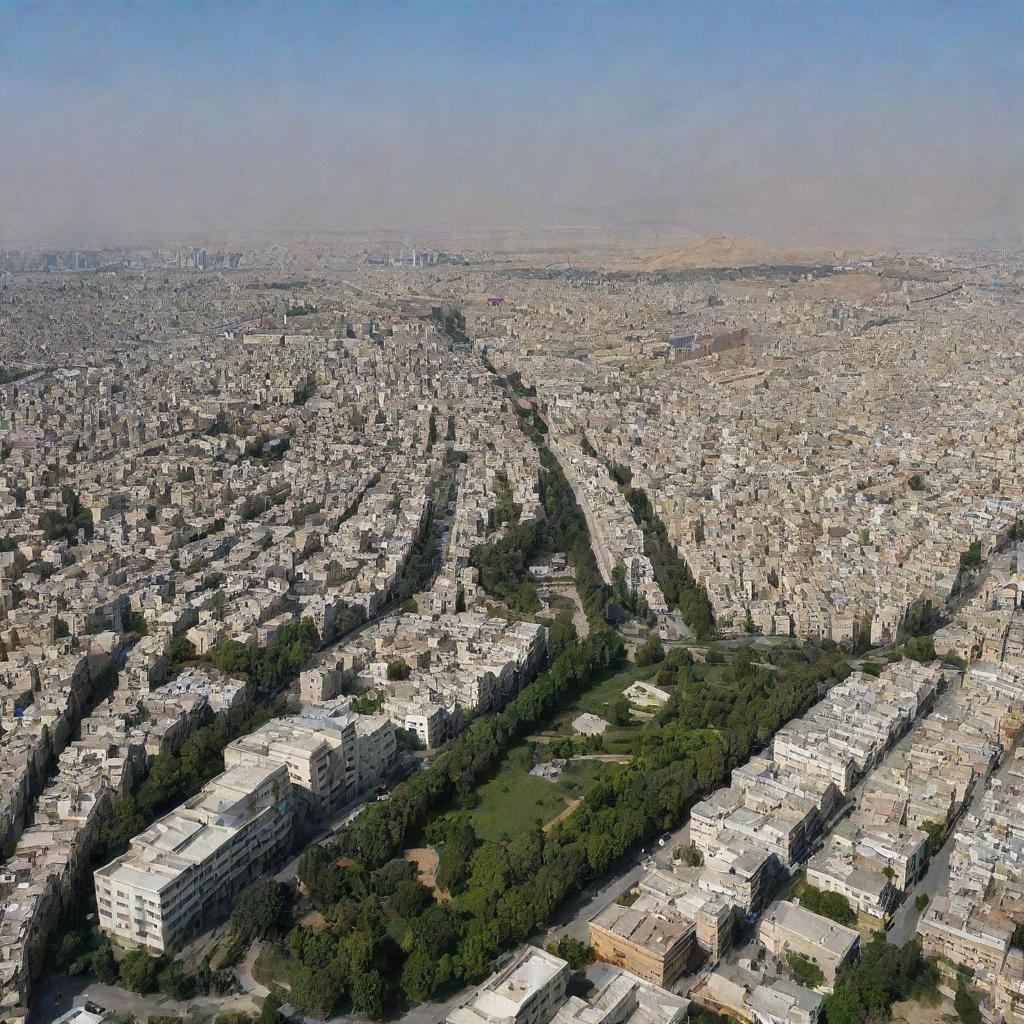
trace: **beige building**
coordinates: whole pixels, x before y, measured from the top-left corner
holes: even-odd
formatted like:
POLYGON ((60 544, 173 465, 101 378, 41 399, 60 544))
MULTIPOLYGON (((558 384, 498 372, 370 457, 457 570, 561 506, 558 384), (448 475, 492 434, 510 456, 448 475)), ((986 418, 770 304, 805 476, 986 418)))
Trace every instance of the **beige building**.
POLYGON ((345 807, 383 779, 393 766, 397 755, 397 744, 393 723, 384 716, 362 716, 349 712, 347 702, 341 701, 336 708, 308 708, 303 714, 274 719, 253 732, 231 742, 224 751, 226 766, 245 765, 285 765, 293 786, 312 821, 322 821, 345 807))
POLYGON ((758 932, 759 940, 773 956, 785 960, 790 953, 802 956, 818 966, 824 974, 826 985, 833 985, 839 969, 854 959, 859 951, 860 935, 856 930, 848 928, 787 901, 779 901, 763 919, 758 932))
POLYGON ((666 987, 676 980, 684 970, 694 954, 696 945, 696 925, 678 913, 655 913, 611 903, 589 922, 590 943, 597 958, 620 967, 660 987, 666 987))

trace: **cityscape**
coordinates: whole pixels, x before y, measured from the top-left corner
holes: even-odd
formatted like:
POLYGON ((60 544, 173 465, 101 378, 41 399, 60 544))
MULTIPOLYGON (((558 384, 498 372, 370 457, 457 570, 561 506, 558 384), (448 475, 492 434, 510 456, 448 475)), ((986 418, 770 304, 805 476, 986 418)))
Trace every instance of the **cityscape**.
POLYGON ((11 1024, 729 1024, 1024 1024, 1024 151, 1024 11, 1010 4, 814 5, 566 3, 345 5, 11 5, 0 70, 0 512, 0 1021, 11 1024), (915 78, 948 71, 973 106, 935 152, 913 142, 937 101, 915 78), (731 145, 705 124, 730 111, 732 128, 780 137, 762 152, 763 189, 722 158, 731 145), (835 138, 826 99, 850 115, 847 157, 870 135, 860 185, 837 169, 806 180, 835 138), (662 91, 670 46, 704 78, 688 122, 662 91), (268 31, 288 64, 234 108, 234 70, 270 56, 268 31), (886 81, 914 124, 900 141, 859 81, 886 81), (68 82, 88 43, 116 25, 107 68, 68 82), (223 95, 188 78, 224 46, 223 95), (884 34, 928 17, 930 35, 871 48, 884 34), (958 46, 994 45, 992 67, 964 66, 958 46), (196 157, 184 179, 154 167, 172 154, 196 157), (518 113, 499 128, 484 116, 485 99, 518 113), (717 63, 739 53, 752 62, 725 82, 717 63), (684 153, 719 141, 699 174, 684 153), (222 134, 217 154, 198 159, 212 125, 222 134), (711 50, 698 56, 687 28, 706 30, 711 50), (835 63, 800 58, 815 39, 835 63), (107 148, 100 160, 81 138, 93 129, 107 148), (256 136, 267 151, 265 173, 251 161, 256 136), (616 151, 597 172, 603 131, 616 151), (556 131, 566 155, 543 154, 556 131))

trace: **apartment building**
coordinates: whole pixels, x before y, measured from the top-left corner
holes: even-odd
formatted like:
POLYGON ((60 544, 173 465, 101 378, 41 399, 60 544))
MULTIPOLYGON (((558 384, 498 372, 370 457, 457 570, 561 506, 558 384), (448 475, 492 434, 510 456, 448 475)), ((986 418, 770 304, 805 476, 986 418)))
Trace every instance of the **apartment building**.
POLYGON ((660 987, 671 985, 684 970, 694 954, 696 945, 696 925, 675 911, 663 906, 657 913, 612 903, 597 914, 589 923, 590 944, 597 958, 616 965, 660 987))
POLYGON ((848 928, 787 901, 780 901, 764 916, 758 931, 758 939, 772 955, 784 961, 790 953, 801 956, 816 964, 821 970, 828 986, 833 985, 838 971, 857 956, 860 946, 860 934, 853 929, 848 928))
POLYGON ((497 973, 493 975, 480 987, 469 1001, 450 1012, 446 1019, 447 1024, 549 1024, 565 1000, 570 972, 567 962, 537 947, 528 946, 497 973))
POLYGON ((179 948, 206 926, 228 911, 236 895, 284 854, 290 846, 296 807, 294 791, 285 765, 262 766, 239 764, 213 779, 198 794, 136 836, 126 853, 94 873, 100 929, 121 944, 159 953, 179 948))
POLYGON ((708 976, 699 993, 701 1001, 748 1024, 816 1024, 821 1019, 825 1002, 822 996, 784 978, 770 977, 764 968, 731 964, 720 968, 708 976))
POLYGON ((253 732, 230 742, 224 752, 226 768, 242 765, 270 766, 284 764, 305 813, 314 821, 323 821, 350 803, 378 782, 393 765, 397 752, 394 730, 390 720, 375 716, 360 716, 347 711, 345 703, 331 709, 309 708, 303 714, 274 719, 253 732))

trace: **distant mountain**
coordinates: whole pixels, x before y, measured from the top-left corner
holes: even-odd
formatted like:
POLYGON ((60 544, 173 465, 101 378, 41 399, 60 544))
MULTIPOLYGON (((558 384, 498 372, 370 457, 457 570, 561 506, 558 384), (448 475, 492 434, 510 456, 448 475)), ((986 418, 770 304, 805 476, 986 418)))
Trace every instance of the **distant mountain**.
POLYGON ((784 248, 771 246, 757 239, 739 236, 718 235, 700 239, 672 252, 644 260, 640 266, 643 270, 658 271, 691 268, 720 268, 771 265, 776 266, 809 266, 831 262, 835 257, 830 251, 807 248, 784 248))

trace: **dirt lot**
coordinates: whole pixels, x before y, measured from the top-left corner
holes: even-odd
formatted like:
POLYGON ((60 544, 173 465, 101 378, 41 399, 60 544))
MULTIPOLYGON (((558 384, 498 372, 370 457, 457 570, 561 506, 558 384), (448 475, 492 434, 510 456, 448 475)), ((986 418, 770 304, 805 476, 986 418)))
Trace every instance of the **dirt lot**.
POLYGON ((432 848, 415 848, 407 851, 405 855, 406 859, 416 864, 419 872, 419 880, 434 892, 436 897, 440 900, 450 899, 448 895, 439 891, 436 884, 436 875, 438 864, 438 855, 432 848))

